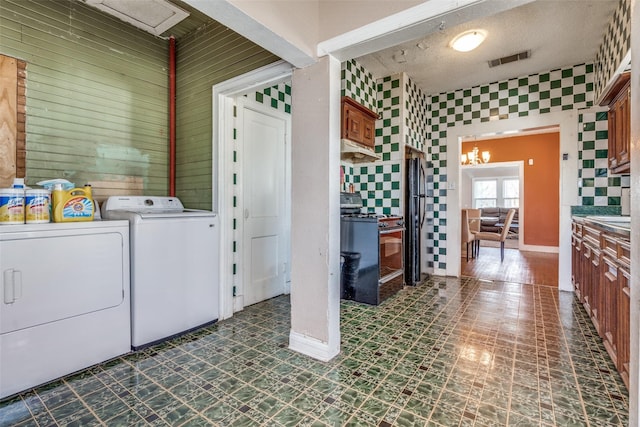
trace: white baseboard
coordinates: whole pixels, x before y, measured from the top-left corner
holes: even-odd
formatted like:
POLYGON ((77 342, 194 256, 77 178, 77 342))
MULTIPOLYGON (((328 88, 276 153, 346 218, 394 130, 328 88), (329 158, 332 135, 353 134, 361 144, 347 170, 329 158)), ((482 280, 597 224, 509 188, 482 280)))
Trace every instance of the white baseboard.
POLYGON ((233 298, 233 313, 244 310, 244 300, 242 295, 238 295, 233 298))
POLYGON ((542 252, 545 253, 559 253, 559 247, 550 246, 528 245, 522 245, 520 248, 521 251, 542 252))
POLYGON ((447 276, 447 272, 445 269, 435 268, 433 270, 433 275, 436 276, 447 276))
POLYGON ((290 331, 289 344, 289 349, 293 350, 318 360, 325 362, 329 361, 339 354, 339 346, 336 350, 329 347, 328 343, 326 343, 311 337, 303 335, 294 331, 290 331))
MULTIPOLYGON (((521 251, 539 252, 546 253, 559 253, 559 248, 555 246, 527 245, 523 244, 518 245, 518 241, 513 241, 507 240, 505 243, 505 249, 517 249, 521 251)), ((500 248, 500 242, 490 241, 482 241, 480 247, 489 247, 500 248)), ((465 252, 463 248, 462 253, 464 257, 465 252)))

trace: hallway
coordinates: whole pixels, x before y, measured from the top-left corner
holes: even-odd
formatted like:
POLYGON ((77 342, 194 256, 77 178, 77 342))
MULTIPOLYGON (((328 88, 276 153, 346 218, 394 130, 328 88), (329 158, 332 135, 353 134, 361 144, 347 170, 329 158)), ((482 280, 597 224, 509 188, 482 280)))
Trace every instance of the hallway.
POLYGON ((289 328, 289 297, 283 296, 251 306, 228 320, 173 341, 104 364, 0 403, 0 426, 101 425, 218 426, 341 426, 433 426, 562 425, 591 426, 628 425, 628 394, 586 314, 570 293, 559 293, 556 288, 469 279, 433 277, 415 288, 406 288, 377 308, 350 302, 341 302, 342 353, 330 363, 317 362, 287 349, 289 328))

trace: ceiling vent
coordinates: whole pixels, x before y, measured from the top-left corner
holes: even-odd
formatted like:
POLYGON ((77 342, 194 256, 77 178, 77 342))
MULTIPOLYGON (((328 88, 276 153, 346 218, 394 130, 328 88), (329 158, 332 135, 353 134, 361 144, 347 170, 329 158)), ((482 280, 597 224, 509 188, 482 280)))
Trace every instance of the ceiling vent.
POLYGON ((522 52, 511 55, 496 59, 490 60, 488 62, 490 68, 501 65, 526 59, 531 57, 531 51, 527 50, 522 52))
POLYGON ((85 0, 86 3, 109 14, 118 18, 154 35, 158 36, 188 17, 189 13, 184 10, 165 0, 85 0))

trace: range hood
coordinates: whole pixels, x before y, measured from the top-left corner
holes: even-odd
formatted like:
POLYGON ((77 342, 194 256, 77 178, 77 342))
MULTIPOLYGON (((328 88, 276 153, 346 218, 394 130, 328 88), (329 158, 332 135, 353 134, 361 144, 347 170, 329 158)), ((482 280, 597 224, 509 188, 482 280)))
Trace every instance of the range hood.
POLYGON ((380 155, 376 154, 374 150, 348 139, 341 139, 341 158, 342 160, 354 163, 373 162, 381 159, 380 155))

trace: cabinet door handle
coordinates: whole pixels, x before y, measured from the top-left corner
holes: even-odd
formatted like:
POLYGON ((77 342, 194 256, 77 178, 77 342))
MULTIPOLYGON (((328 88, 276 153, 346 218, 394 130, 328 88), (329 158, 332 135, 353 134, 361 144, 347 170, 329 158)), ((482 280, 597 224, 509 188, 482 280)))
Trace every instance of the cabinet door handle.
POLYGON ((246 209, 244 211, 244 218, 247 219, 249 218, 249 211, 250 210, 246 209))
POLYGON ((22 284, 21 271, 12 269, 4 270, 3 279, 3 284, 4 304, 11 304, 13 303, 22 296, 22 284))

